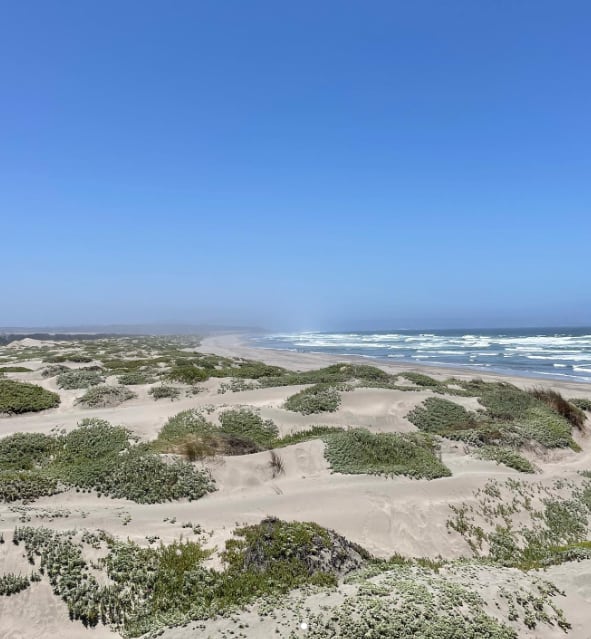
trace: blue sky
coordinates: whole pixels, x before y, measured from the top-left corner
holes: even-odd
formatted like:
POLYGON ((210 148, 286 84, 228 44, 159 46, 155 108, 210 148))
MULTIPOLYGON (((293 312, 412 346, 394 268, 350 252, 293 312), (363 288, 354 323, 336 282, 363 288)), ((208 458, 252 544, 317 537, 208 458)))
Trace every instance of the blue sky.
POLYGON ((119 1, 22 1, 3 4, 0 50, 0 197, 3 267, 0 326, 163 321, 257 324, 271 328, 320 329, 591 324, 591 81, 591 4, 580 1, 316 1, 119 1))

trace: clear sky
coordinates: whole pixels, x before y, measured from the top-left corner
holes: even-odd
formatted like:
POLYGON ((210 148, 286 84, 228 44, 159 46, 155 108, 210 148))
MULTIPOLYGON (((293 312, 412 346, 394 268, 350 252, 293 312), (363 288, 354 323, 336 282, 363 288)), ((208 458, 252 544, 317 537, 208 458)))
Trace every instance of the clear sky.
POLYGON ((163 321, 257 324, 271 328, 310 329, 591 324, 591 2, 530 0, 285 1, 20 0, 2 3, 0 35, 0 196, 2 271, 0 326, 163 321))

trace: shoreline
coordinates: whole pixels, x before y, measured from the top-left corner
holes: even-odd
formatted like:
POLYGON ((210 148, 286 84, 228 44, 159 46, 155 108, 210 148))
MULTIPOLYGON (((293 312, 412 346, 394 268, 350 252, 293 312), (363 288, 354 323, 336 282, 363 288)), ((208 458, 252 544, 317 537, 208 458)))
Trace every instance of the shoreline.
POLYGON ((549 388, 559 388, 574 397, 578 392, 591 390, 591 383, 577 380, 563 380, 550 377, 541 377, 500 372, 485 372, 480 369, 428 364, 394 363, 386 362, 378 358, 355 355, 336 355, 324 353, 302 352, 253 346, 247 342, 248 335, 243 333, 215 335, 204 337, 198 350, 223 356, 236 357, 261 361, 267 364, 302 371, 318 368, 341 362, 371 364, 393 374, 413 371, 422 373, 438 379, 453 377, 464 379, 480 378, 490 381, 505 381, 520 387, 542 386, 549 388))

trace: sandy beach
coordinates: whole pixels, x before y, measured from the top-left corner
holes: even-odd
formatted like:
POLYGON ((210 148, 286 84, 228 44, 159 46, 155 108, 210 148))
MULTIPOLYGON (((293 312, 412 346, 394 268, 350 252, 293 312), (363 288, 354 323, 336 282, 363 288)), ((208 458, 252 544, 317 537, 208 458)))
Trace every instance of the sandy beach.
MULTIPOLYGON (((13 504, 0 504, 0 530, 7 539, 25 517, 26 521, 60 530, 78 528, 99 529, 117 537, 145 544, 146 535, 157 535, 164 544, 186 535, 183 522, 197 522, 209 535, 207 546, 220 549, 237 524, 253 524, 270 515, 288 520, 311 521, 334 530, 382 559, 397 553, 408 556, 454 559, 471 555, 465 540, 446 527, 451 505, 475 504, 474 492, 492 479, 519 478, 520 474, 510 468, 466 454, 464 444, 444 440, 441 456, 452 476, 434 480, 332 473, 323 453, 324 444, 318 439, 282 448, 285 473, 275 478, 269 470, 268 452, 221 458, 208 465, 218 490, 194 502, 182 501, 148 505, 72 491, 38 499, 24 511, 13 504)), ((255 407, 264 419, 274 420, 282 436, 316 424, 366 428, 373 432, 414 432, 417 428, 405 418, 408 412, 433 394, 429 389, 412 392, 375 388, 359 388, 344 394, 337 412, 308 416, 284 410, 285 399, 304 386, 273 387, 219 394, 220 379, 204 381, 201 393, 174 401, 154 402, 145 385, 134 387, 137 397, 115 408, 87 409, 73 403, 80 391, 61 391, 62 403, 58 408, 36 413, 0 418, 0 438, 18 432, 50 433, 55 426, 71 431, 82 418, 97 417, 128 427, 143 440, 154 438, 167 419, 187 408, 205 408, 213 421, 224 408, 239 406, 255 407)), ((117 636, 103 625, 90 630, 68 619, 65 605, 53 595, 48 583, 35 583, 27 590, 11 597, 0 597, 0 633, 3 639, 21 639, 117 636)), ((588 610, 591 603, 591 560, 552 566, 545 575, 567 593, 560 603, 573 626, 568 636, 578 639, 588 638, 588 610)), ((309 370, 355 358, 256 349, 246 346, 239 335, 206 337, 199 348, 200 352, 259 360, 294 370, 309 370)), ((534 458, 539 470, 533 480, 550 486, 555 480, 575 478, 579 470, 591 469, 591 439, 588 432, 574 435, 582 452, 562 448, 534 458)), ((485 380, 503 379, 523 388, 538 385, 555 388, 568 397, 591 397, 591 385, 492 375, 485 380)), ((26 569, 25 561, 9 542, 0 546, 0 573, 26 569)), ((50 390, 57 390, 55 379, 40 376, 41 360, 22 362, 35 372, 11 374, 11 378, 39 384, 50 390)), ((429 367, 413 367, 440 380, 453 375, 464 380, 473 377, 471 371, 458 371, 429 367)), ((537 629, 519 636, 548 638, 564 636, 562 629, 540 625, 537 629)), ((207 622, 208 632, 197 636, 217 636, 229 627, 228 622, 207 622)), ((163 635, 172 639, 196 636, 188 629, 172 629, 163 635)), ((249 637, 265 637, 269 627, 253 625, 249 637)), ((475 398, 456 398, 466 408, 477 409, 475 398)), ((409 367, 378 365, 394 375, 409 367)))

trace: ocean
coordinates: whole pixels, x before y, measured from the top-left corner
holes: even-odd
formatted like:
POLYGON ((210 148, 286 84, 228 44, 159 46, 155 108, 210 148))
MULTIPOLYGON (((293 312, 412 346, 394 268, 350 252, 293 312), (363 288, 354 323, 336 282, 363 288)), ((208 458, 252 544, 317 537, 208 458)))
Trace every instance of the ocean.
POLYGON ((252 344, 258 347, 297 351, 361 356, 382 361, 438 366, 449 366, 491 372, 585 382, 591 382, 591 328, 569 328, 436 330, 422 331, 406 330, 346 332, 308 332, 270 335, 251 337, 252 344))

